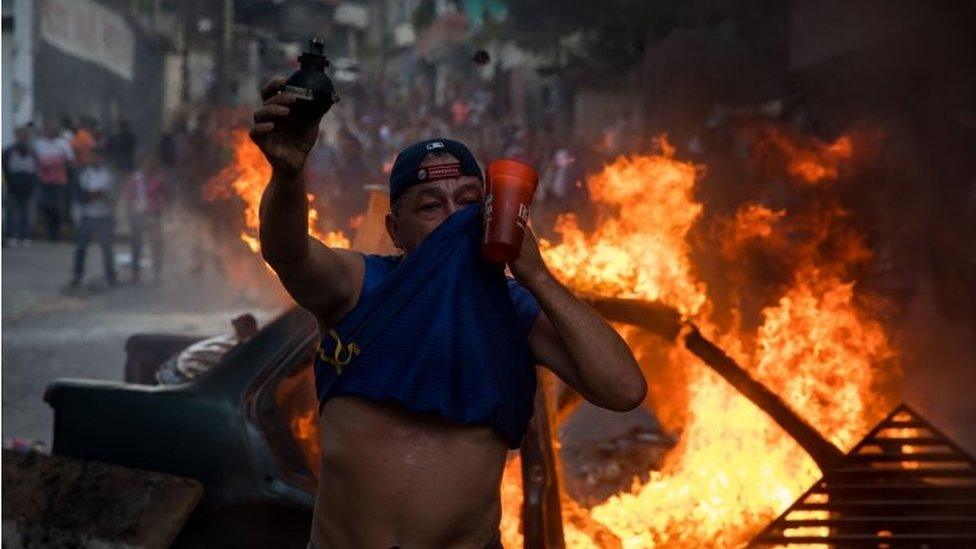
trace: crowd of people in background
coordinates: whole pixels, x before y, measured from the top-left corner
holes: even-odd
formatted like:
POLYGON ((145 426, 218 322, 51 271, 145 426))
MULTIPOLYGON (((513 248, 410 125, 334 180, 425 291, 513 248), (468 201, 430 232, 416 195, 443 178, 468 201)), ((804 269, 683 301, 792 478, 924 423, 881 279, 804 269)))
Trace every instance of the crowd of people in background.
MULTIPOLYGON (((558 123, 540 121, 540 117, 519 115, 491 82, 458 78, 441 93, 434 93, 430 79, 416 76, 408 86, 383 86, 363 75, 359 82, 339 89, 342 99, 324 118, 318 140, 306 162, 306 184, 318 214, 318 229, 323 233, 337 229, 353 239, 370 201, 370 192, 387 187, 388 175, 397 152, 414 141, 434 136, 452 137, 468 144, 484 165, 500 157, 517 157, 534 166, 541 177, 533 212, 534 225, 540 236, 552 238, 557 214, 575 212, 584 228, 593 215, 584 180, 614 157, 639 148, 620 118, 609 118, 603 134, 574 137, 568 129, 557 130, 558 123)), ((221 193, 208 191, 234 161, 235 132, 250 125, 250 106, 201 108, 176 114, 161 137, 153 159, 169 177, 169 204, 180 212, 193 274, 212 271, 220 277, 240 268, 232 252, 243 250, 240 236, 245 216, 245 204, 230 190, 230 181, 220 181, 221 193)), ((134 229, 145 233, 151 246, 158 241, 159 206, 148 204, 146 214, 134 217, 146 221, 134 229)))
MULTIPOLYGON (((16 142, 3 151, 4 189, 4 246, 30 246, 32 237, 55 241, 72 237, 76 246, 68 289, 84 285, 87 250, 93 244, 101 249, 105 280, 110 287, 119 283, 116 261, 131 282, 140 282, 147 249, 154 282, 160 279, 167 240, 163 228, 168 211, 178 212, 185 235, 192 247, 190 271, 198 273, 211 264, 222 274, 218 251, 237 241, 243 217, 241 204, 208 198, 205 190, 210 179, 234 160, 229 130, 247 126, 246 108, 204 107, 175 115, 155 143, 140 143, 124 119, 106 128, 93 117, 46 119, 42 125, 30 124, 16 129, 16 142), (117 240, 128 236, 131 262, 114 252, 117 240)), ((428 78, 418 77, 395 91, 364 78, 344 91, 343 102, 329 113, 306 165, 306 183, 318 212, 321 231, 339 230, 353 236, 369 201, 369 188, 384 188, 396 153, 411 142, 434 136, 445 136, 467 143, 484 164, 501 157, 519 158, 534 166, 540 175, 533 216, 537 232, 552 239, 556 214, 573 211, 585 226, 591 209, 585 183, 586 176, 626 149, 621 120, 609 120, 604 134, 575 139, 569 130, 556 131, 556 123, 518 113, 490 81, 456 78, 437 94, 428 78)))
POLYGON ((520 115, 490 83, 475 79, 459 79, 447 85, 443 94, 434 93, 428 80, 418 78, 401 93, 391 93, 380 84, 364 83, 356 88, 352 107, 326 116, 336 116, 339 126, 331 140, 322 136, 310 154, 305 176, 309 191, 317 200, 316 206, 337 224, 329 229, 348 230, 366 207, 367 195, 364 186, 385 184, 397 152, 411 143, 428 137, 441 136, 459 140, 469 145, 482 163, 504 157, 521 159, 534 167, 541 178, 535 197, 533 217, 537 231, 549 237, 557 214, 573 211, 585 224, 591 213, 585 181, 587 175, 595 172, 614 157, 637 149, 636 132, 625 124, 630 120, 622 110, 620 117, 609 120, 601 135, 579 135, 566 128, 558 130, 556 121, 537 116, 520 115), (440 103, 434 98, 438 95, 444 96, 440 103))
POLYGON ((125 211, 131 250, 131 282, 140 281, 143 242, 148 239, 155 283, 160 280, 163 244, 161 218, 167 202, 168 178, 160 167, 158 149, 145 154, 137 161, 137 138, 125 120, 120 120, 112 131, 107 131, 92 117, 73 118, 65 116, 60 120, 46 119, 40 127, 32 123, 16 128, 15 142, 3 150, 4 202, 3 246, 30 247, 34 238, 41 236, 52 243, 71 237, 75 245, 72 273, 67 286, 68 290, 80 288, 85 279, 85 266, 88 247, 93 242, 101 248, 105 281, 110 286, 117 286, 115 243, 116 211, 125 211))
MULTIPOLYGON (((241 240, 245 205, 231 192, 221 199, 206 196, 208 182, 234 161, 232 131, 247 127, 250 107, 204 107, 174 116, 158 141, 140 144, 125 121, 116 123, 110 132, 92 117, 51 119, 17 128, 15 142, 3 150, 4 211, 3 244, 10 247, 31 246, 31 239, 74 239, 76 249, 67 288, 84 285, 87 250, 93 243, 101 249, 106 283, 119 284, 118 269, 127 281, 141 281, 146 255, 150 258, 152 280, 160 281, 166 249, 190 249, 190 272, 197 274, 211 267, 220 277, 239 267, 241 240), (128 237, 131 261, 118 261, 113 244, 128 237), (171 219, 172 232, 164 231, 165 220, 171 219)), ((484 164, 501 157, 519 158, 534 166, 541 177, 533 205, 533 228, 539 236, 558 242, 556 217, 571 211, 584 230, 593 228, 594 208, 585 181, 619 155, 652 150, 634 126, 636 118, 624 109, 603 121, 602 130, 584 132, 568 128, 565 113, 518 113, 494 84, 476 79, 456 79, 436 94, 429 78, 416 77, 408 86, 385 86, 364 80, 343 90, 343 100, 327 115, 306 165, 306 183, 317 212, 320 232, 340 230, 353 239, 373 191, 385 188, 396 153, 412 142, 440 135, 466 142, 484 164)), ((710 168, 696 192, 714 214, 730 216, 747 195, 762 203, 779 204, 789 193, 778 179, 749 172, 750 128, 775 126, 830 142, 841 130, 820 130, 808 111, 777 100, 746 108, 719 108, 699 128, 671 137, 689 158, 710 168)), ((905 224, 906 215, 924 215, 921 209, 894 203, 906 211, 896 216, 883 197, 871 199, 888 188, 872 184, 879 178, 907 189, 919 176, 899 167, 898 157, 912 157, 888 152, 862 183, 852 182, 845 187, 863 189, 850 194, 870 204, 853 204, 878 259, 862 287, 876 279, 882 293, 901 296, 898 302, 909 303, 918 283, 920 264, 899 256, 923 247, 925 219, 905 224)), ((931 264, 958 288, 968 285, 975 270, 956 268, 954 234, 940 231, 931 264)), ((884 151, 899 151, 899 144, 910 143, 907 133, 888 123, 884 151)), ((966 221, 974 219, 973 191, 961 202, 966 221)), ((946 303, 967 302, 953 297, 949 291, 946 303)))

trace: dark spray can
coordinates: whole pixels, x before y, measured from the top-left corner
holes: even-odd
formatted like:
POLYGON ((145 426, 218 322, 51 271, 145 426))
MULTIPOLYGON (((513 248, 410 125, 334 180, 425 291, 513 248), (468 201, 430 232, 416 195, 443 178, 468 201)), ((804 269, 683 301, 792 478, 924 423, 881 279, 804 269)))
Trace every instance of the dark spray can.
POLYGON ((308 50, 299 56, 300 68, 286 80, 283 92, 293 95, 296 99, 290 107, 289 119, 291 124, 300 128, 304 128, 324 115, 339 98, 335 90, 334 84, 324 70, 329 66, 329 62, 324 53, 324 45, 320 39, 312 38, 309 42, 308 50))

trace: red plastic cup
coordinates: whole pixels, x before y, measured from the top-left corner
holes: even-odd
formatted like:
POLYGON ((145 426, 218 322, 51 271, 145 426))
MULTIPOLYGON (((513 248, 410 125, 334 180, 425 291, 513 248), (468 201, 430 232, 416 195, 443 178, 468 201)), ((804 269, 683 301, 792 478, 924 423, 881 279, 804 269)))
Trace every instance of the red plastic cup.
POLYGON ((487 195, 484 208, 485 230, 482 250, 483 254, 488 260, 498 263, 505 263, 513 261, 519 257, 533 196, 538 183, 538 175, 530 165, 511 159, 500 159, 491 163, 487 169, 487 195))

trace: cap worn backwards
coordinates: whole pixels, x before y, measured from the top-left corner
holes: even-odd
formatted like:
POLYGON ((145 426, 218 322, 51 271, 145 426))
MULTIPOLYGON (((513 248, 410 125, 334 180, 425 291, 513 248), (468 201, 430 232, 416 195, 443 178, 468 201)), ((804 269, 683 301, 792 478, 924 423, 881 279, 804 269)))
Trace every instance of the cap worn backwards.
POLYGON ((391 203, 396 201, 406 190, 415 185, 435 180, 466 175, 477 177, 483 181, 483 175, 475 157, 465 145, 458 141, 441 138, 431 138, 413 144, 402 150, 396 158, 390 174, 390 195, 391 203), (460 161, 456 164, 451 164, 423 167, 419 166, 427 155, 436 152, 445 152, 452 155, 460 161))

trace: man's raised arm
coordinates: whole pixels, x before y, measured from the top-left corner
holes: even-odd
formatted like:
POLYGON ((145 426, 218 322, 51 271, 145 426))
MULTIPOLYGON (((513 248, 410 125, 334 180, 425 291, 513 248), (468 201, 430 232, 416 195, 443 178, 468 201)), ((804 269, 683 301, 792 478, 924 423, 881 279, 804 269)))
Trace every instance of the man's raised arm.
POLYGON ((303 128, 286 127, 285 123, 294 97, 281 91, 284 86, 284 78, 272 79, 262 90, 263 105, 254 112, 254 122, 250 134, 272 166, 272 177, 262 196, 259 233, 262 255, 278 276, 285 288, 297 303, 314 314, 323 326, 329 326, 354 306, 362 281, 364 268, 362 256, 345 250, 333 250, 308 234, 308 202, 302 173, 306 158, 317 138, 319 120, 309 120, 303 128))

